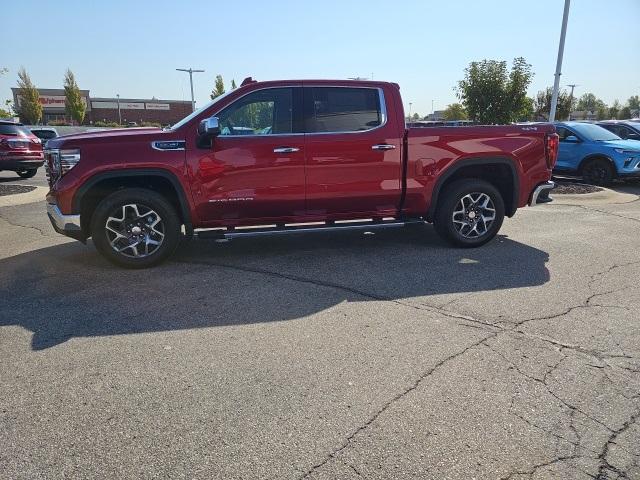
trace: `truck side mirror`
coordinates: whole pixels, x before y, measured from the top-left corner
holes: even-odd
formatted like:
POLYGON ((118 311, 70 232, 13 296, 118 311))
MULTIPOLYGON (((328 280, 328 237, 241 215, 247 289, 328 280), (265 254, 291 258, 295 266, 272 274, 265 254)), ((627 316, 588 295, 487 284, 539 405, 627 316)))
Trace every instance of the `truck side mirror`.
POLYGON ((579 143, 580 140, 575 136, 573 135, 569 135, 571 136, 567 136, 564 141, 567 143, 579 143))
POLYGON ((198 127, 198 132, 199 136, 204 136, 210 138, 212 138, 220 134, 219 120, 218 117, 213 116, 213 117, 208 118, 201 121, 198 127))

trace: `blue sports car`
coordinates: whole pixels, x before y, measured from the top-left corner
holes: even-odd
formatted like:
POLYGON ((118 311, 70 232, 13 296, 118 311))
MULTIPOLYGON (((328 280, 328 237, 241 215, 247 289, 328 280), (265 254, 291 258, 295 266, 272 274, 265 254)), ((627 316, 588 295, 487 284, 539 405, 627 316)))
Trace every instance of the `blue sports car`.
POLYGON ((604 128, 594 124, 568 121, 570 122, 559 122, 555 124, 560 140, 558 157, 554 172, 560 174, 581 175, 586 182, 597 185, 608 185, 616 178, 640 177, 640 142, 633 140, 625 140, 604 128))

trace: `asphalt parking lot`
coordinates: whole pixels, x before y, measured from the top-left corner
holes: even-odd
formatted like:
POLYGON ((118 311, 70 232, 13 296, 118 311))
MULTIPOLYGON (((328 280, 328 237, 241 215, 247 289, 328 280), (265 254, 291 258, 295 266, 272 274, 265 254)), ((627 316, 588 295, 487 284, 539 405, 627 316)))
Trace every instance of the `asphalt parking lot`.
MULTIPOLYGON (((505 223, 498 239, 477 250, 446 248, 430 227, 363 233, 324 234, 217 242, 200 240, 186 243, 171 262, 150 271, 126 271, 111 266, 91 247, 57 236, 47 221, 42 202, 0 208, 0 478, 69 478, 514 479, 640 479, 640 301, 636 292, 640 269, 640 201, 615 204, 554 204, 520 211, 505 223)), ((17 183, 38 185, 39 177, 17 183)), ((640 195, 640 185, 623 188, 640 195)))

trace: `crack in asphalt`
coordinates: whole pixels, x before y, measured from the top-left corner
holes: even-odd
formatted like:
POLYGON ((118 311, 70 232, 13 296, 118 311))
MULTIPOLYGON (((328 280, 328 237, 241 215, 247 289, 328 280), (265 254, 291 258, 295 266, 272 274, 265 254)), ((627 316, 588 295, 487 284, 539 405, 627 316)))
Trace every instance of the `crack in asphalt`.
POLYGON ((49 235, 45 233, 42 229, 34 226, 25 225, 16 223, 11 221, 7 218, 1 214, 0 215, 0 219, 1 219, 6 222, 10 225, 15 227, 29 229, 36 230, 41 236, 46 237, 51 237, 54 235, 49 235))
POLYGON ((591 208, 584 205, 576 205, 580 208, 584 210, 594 212, 598 212, 602 214, 613 216, 626 219, 629 220, 640 223, 640 219, 633 217, 626 216, 621 214, 610 212, 605 210, 601 210, 596 208, 591 208))
POLYGON ((607 430, 613 432, 611 428, 603 422, 591 416, 578 407, 568 402, 553 391, 546 383, 544 379, 549 375, 546 375, 557 367, 553 366, 548 370, 543 379, 536 377, 525 372, 517 365, 500 352, 490 347, 489 345, 485 344, 485 346, 501 357, 517 371, 521 375, 533 381, 542 385, 546 389, 548 393, 561 403, 565 407, 572 411, 578 412, 587 418, 598 424, 607 430))
MULTIPOLYGON (((618 479, 629 479, 628 475, 617 467, 613 465, 611 465, 607 459, 609 452, 610 445, 615 444, 616 439, 629 428, 633 425, 640 416, 640 410, 638 410, 617 430, 613 431, 604 445, 602 451, 598 457, 600 464, 596 478, 603 480, 607 478, 607 472, 612 472, 618 475, 618 479)), ((640 398, 639 394, 636 398, 640 398)))
POLYGON ((418 388, 423 381, 447 363, 463 355, 470 350, 482 344, 497 334, 496 332, 466 347, 462 350, 447 357, 438 362, 432 367, 422 374, 407 388, 386 402, 362 425, 349 434, 342 444, 333 450, 321 461, 315 464, 303 475, 298 479, 301 480, 307 478, 324 465, 334 458, 350 445, 353 439, 359 434, 368 428, 381 415, 394 404, 408 394, 418 388))
MULTIPOLYGON (((299 479, 307 478, 350 446, 354 438, 366 429, 394 404, 419 387, 421 383, 446 363, 463 355, 472 349, 482 345, 486 346, 499 355, 523 376, 544 386, 545 390, 562 405, 569 410, 570 428, 578 440, 574 441, 543 428, 512 412, 516 417, 558 439, 570 443, 574 448, 574 454, 567 456, 561 456, 540 464, 534 465, 531 470, 511 472, 505 479, 511 479, 515 474, 533 476, 537 470, 564 461, 581 457, 575 453, 580 445, 580 437, 574 424, 576 412, 601 426, 611 434, 600 456, 601 461, 605 461, 609 445, 614 443, 617 436, 634 422, 640 413, 633 417, 633 421, 628 421, 618 433, 603 422, 591 416, 578 407, 563 399, 546 384, 546 379, 566 358, 564 349, 592 356, 602 362, 609 358, 635 358, 626 354, 612 354, 561 342, 551 338, 529 334, 517 329, 528 322, 546 319, 560 318, 579 308, 612 308, 612 306, 592 304, 592 299, 630 288, 626 287, 605 292, 592 293, 580 304, 568 308, 562 313, 544 317, 536 317, 517 322, 508 328, 421 302, 416 304, 386 297, 343 285, 255 267, 247 267, 222 263, 187 260, 175 260, 179 263, 213 266, 267 275, 298 282, 344 291, 372 300, 389 302, 419 310, 427 311, 470 323, 461 325, 483 330, 489 333, 484 338, 445 358, 419 376, 410 386, 387 401, 363 424, 356 428, 341 444, 303 474, 299 479), (560 348, 564 358, 548 369, 542 379, 529 375, 499 352, 486 344, 487 340, 504 333, 511 334, 516 333, 528 338, 532 337, 560 348)), ((591 290, 596 280, 618 268, 640 264, 640 260, 623 264, 615 264, 602 271, 592 274, 587 287, 591 290)), ((608 469, 626 479, 625 473, 605 464, 604 470, 608 469)), ((358 471, 351 465, 344 463, 359 475, 358 471)), ((607 362, 609 369, 614 367, 607 362)), ((596 455, 593 450, 585 449, 596 455)))
POLYGON ((512 479, 516 475, 527 475, 531 478, 539 469, 543 468, 568 460, 573 460, 581 457, 582 456, 574 454, 570 455, 560 456, 553 459, 549 461, 534 465, 530 470, 524 471, 513 471, 508 474, 499 480, 508 480, 512 479))

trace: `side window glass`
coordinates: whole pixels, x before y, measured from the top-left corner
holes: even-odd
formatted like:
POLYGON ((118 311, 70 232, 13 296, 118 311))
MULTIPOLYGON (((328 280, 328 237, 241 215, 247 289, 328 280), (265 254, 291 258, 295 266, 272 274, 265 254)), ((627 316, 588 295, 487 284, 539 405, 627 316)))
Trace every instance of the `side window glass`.
POLYGON ((619 126, 617 132, 613 132, 615 133, 623 139, 628 139, 631 132, 630 131, 627 127, 619 126))
POLYGON ((565 141, 566 137, 572 134, 565 128, 563 127, 557 127, 556 132, 559 136, 559 141, 561 142, 565 141))
POLYGON ((243 97, 227 107, 218 114, 221 136, 254 135, 289 134, 293 132, 292 88, 275 88, 256 91, 243 97))
POLYGON ((368 88, 314 87, 312 91, 313 108, 308 129, 309 133, 332 132, 355 132, 369 130, 381 125, 383 120, 378 89, 368 88))

